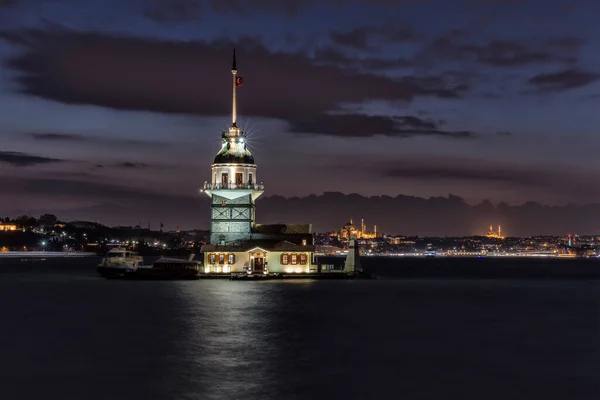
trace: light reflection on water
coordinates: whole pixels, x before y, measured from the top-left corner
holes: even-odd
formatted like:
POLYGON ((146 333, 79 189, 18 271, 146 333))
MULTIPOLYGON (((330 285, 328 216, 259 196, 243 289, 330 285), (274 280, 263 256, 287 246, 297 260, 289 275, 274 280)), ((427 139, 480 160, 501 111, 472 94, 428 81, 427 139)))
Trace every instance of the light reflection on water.
POLYGON ((63 399, 361 399, 412 398, 513 399, 551 398, 600 399, 597 368, 600 363, 599 337, 600 286, 595 282, 394 280, 318 282, 306 281, 235 282, 215 280, 187 282, 132 282, 106 281, 91 275, 38 275, 14 274, 0 277, 0 304, 4 305, 0 343, 0 399, 34 399, 59 397, 63 399))
MULTIPOLYGON (((282 361, 293 347, 295 333, 286 331, 284 322, 288 302, 294 299, 294 295, 288 296, 297 291, 304 292, 315 283, 310 281, 262 282, 251 283, 243 282, 213 281, 199 290, 195 284, 181 286, 181 296, 188 300, 186 326, 194 351, 190 387, 196 387, 196 393, 211 398, 254 398, 272 393, 280 383, 272 378, 285 371, 282 361), (295 290, 290 293, 289 288, 293 286, 295 290)), ((293 366, 307 358, 300 355, 287 361, 293 366)))

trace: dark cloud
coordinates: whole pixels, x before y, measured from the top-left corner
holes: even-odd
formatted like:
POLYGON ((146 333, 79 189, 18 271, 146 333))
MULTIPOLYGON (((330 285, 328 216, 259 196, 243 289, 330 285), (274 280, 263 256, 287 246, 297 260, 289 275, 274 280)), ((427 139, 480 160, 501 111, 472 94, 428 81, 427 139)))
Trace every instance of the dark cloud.
MULTIPOLYGON (((76 199, 86 198, 97 199, 100 192, 104 199, 110 199, 116 201, 125 200, 138 201, 146 199, 150 201, 164 201, 175 200, 188 197, 172 195, 150 191, 130 185, 118 185, 111 183, 98 182, 82 179, 27 178, 22 178, 0 177, 0 181, 6 189, 3 194, 37 196, 47 196, 72 197, 76 199)), ((189 198, 194 198, 193 193, 189 198)))
POLYGON ((417 159, 398 162, 392 162, 387 165, 382 165, 381 170, 382 175, 388 178, 410 179, 435 182, 448 181, 461 181, 475 184, 500 186, 509 189, 527 189, 536 188, 547 194, 554 194, 567 192, 576 193, 583 198, 597 196, 600 192, 600 184, 597 183, 599 178, 595 171, 584 171, 556 165, 548 166, 542 166, 496 162, 490 162, 485 160, 462 158, 433 158, 426 160, 417 159))
POLYGON ((252 14, 260 13, 281 15, 290 18, 296 18, 304 7, 315 5, 327 4, 336 7, 341 7, 356 4, 381 5, 401 5, 415 3, 424 3, 430 0, 351 0, 347 1, 333 0, 251 0, 148 0, 143 14, 152 21, 162 22, 188 21, 201 18, 204 11, 209 11, 247 17, 252 14))
POLYGON ((536 88, 536 90, 544 92, 547 91, 564 91, 585 86, 590 84, 596 81, 600 78, 600 74, 573 69, 568 69, 560 72, 539 74, 529 79, 528 83, 536 88))
POLYGON ((148 164, 142 163, 126 162, 124 162, 117 165, 118 167, 129 168, 144 168, 148 166, 148 164))
POLYGON ((541 185, 543 181, 539 175, 539 171, 535 171, 528 172, 527 170, 510 168, 506 166, 500 167, 482 167, 480 166, 476 168, 472 165, 430 165, 422 164, 408 163, 394 166, 384 171, 384 176, 395 178, 406 178, 424 180, 449 180, 478 181, 486 183, 493 182, 498 182, 507 183, 513 185, 523 185, 536 186, 541 185))
POLYGON ((534 64, 558 63, 563 64, 575 63, 578 59, 578 51, 584 40, 571 37, 553 38, 542 41, 489 40, 483 44, 474 40, 473 36, 464 31, 453 30, 437 38, 418 54, 421 63, 440 58, 461 62, 470 61, 494 67, 516 67, 534 64))
POLYGON ((438 127, 434 122, 430 120, 426 120, 413 116, 404 116, 397 118, 397 122, 404 127, 415 129, 434 130, 438 127))
MULTIPOLYGON (((0 175, 0 184, 4 189, 0 195, 0 201, 5 200, 1 207, 16 215, 34 211, 21 209, 13 199, 18 198, 44 198, 39 204, 47 211, 56 214, 67 220, 97 220, 108 225, 136 224, 140 221, 154 221, 155 225, 160 221, 181 225, 187 223, 189 228, 196 228, 200 226, 207 226, 208 220, 190 220, 192 210, 203 206, 210 207, 208 197, 199 195, 196 191, 190 190, 189 195, 171 194, 137 187, 133 184, 121 185, 111 183, 92 181, 83 176, 72 175, 71 177, 55 178, 16 178, 0 175), (71 202, 79 201, 94 205, 65 211, 63 199, 67 199, 71 202)), ((43 213, 36 209, 35 215, 43 213)))
POLYGON ((32 166, 34 165, 61 162, 62 160, 33 155, 19 152, 4 151, 0 151, 0 163, 4 163, 9 164, 13 166, 20 167, 32 166))
POLYGON ((56 133, 51 132, 49 133, 29 133, 28 135, 37 141, 52 141, 73 142, 77 142, 108 146, 116 146, 114 145, 122 146, 139 147, 162 148, 171 145, 167 143, 155 142, 148 142, 139 140, 91 136, 87 136, 78 134, 56 133))
POLYGON ((30 135, 36 140, 59 141, 79 141, 84 139, 82 136, 73 134, 53 133, 31 133, 30 135))
POLYGON ((335 136, 350 137, 368 137, 379 135, 394 137, 408 137, 421 135, 426 136, 440 136, 452 138, 475 138, 478 134, 468 131, 450 131, 439 129, 439 124, 431 120, 424 120, 414 116, 391 117, 358 115, 354 114, 348 115, 327 115, 312 119, 305 119, 290 123, 290 130, 295 133, 317 133, 335 136))
MULTIPOLYGON (((244 38, 235 43, 225 39, 209 42, 186 43, 60 30, 45 31, 31 30, 1 34, 7 41, 23 46, 25 52, 7 60, 7 66, 15 72, 16 80, 22 93, 69 104, 90 104, 119 109, 207 115, 224 115, 230 108, 230 66, 231 48, 238 46, 238 71, 247 77, 239 93, 239 110, 242 115, 279 118, 288 121, 291 126, 308 126, 305 121, 324 120, 343 103, 359 103, 371 99, 394 102, 409 101, 420 96, 447 98, 459 98, 467 92, 469 85, 449 85, 441 76, 405 76, 399 79, 347 70, 336 66, 317 65, 313 59, 301 53, 287 53, 271 52, 258 39, 244 38)), ((354 120, 368 125, 352 125, 349 136, 372 131, 374 119, 357 115, 354 120)))
POLYGON ((376 73, 388 70, 393 70, 397 72, 400 69, 412 68, 415 65, 413 60, 401 57, 392 58, 376 57, 370 56, 357 58, 349 56, 340 50, 330 46, 323 46, 317 48, 314 52, 313 58, 316 64, 321 65, 328 65, 337 67, 349 71, 354 71, 360 73, 371 72, 376 73))
POLYGON ((339 45, 362 50, 367 50, 371 51, 376 49, 383 44, 388 42, 397 43, 412 41, 417 38, 414 28, 410 26, 401 26, 397 23, 384 25, 359 27, 344 32, 336 31, 330 32, 330 38, 334 45, 339 45))
POLYGON ((393 58, 373 57, 367 57, 355 58, 347 55, 338 49, 330 46, 320 46, 314 52, 313 57, 316 63, 333 65, 346 70, 354 70, 359 72, 364 71, 371 71, 376 72, 384 70, 394 69, 394 70, 411 67, 415 64, 412 60, 400 57, 393 58))

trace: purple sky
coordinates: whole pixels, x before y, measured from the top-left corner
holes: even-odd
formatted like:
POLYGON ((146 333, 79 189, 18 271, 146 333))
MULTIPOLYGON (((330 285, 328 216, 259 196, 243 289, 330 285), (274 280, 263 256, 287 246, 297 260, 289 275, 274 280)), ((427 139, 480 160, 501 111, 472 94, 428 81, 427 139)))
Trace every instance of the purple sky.
POLYGON ((266 183, 266 195, 297 196, 334 191, 367 195, 460 196, 474 204, 484 199, 519 204, 529 200, 554 205, 600 202, 600 138, 596 131, 600 125, 600 32, 597 28, 600 3, 586 0, 285 0, 0 0, 0 209, 5 215, 43 209, 59 211, 99 205, 134 208, 141 201, 168 225, 208 226, 207 202, 198 200, 198 208, 185 210, 187 217, 170 218, 163 210, 182 200, 192 205, 198 189, 210 176, 210 164, 220 145, 220 133, 230 122, 231 48, 237 49, 239 74, 245 78, 237 99, 241 123, 251 134, 250 145, 258 165, 259 179, 266 183))

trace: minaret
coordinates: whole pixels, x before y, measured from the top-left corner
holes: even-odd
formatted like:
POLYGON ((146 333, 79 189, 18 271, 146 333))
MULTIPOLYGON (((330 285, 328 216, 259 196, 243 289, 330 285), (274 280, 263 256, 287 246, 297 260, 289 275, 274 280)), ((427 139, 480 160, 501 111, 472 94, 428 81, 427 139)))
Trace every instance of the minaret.
POLYGON ((501 234, 501 227, 499 224, 498 229, 498 236, 501 237, 502 237, 501 234))
POLYGON ((374 227, 374 237, 377 238, 377 228, 375 224, 374 227))
POLYGON ((365 229, 364 218, 361 218, 361 236, 364 237, 365 233, 365 229))
POLYGON ((232 79, 232 126, 221 135, 222 146, 216 156, 212 165, 212 177, 211 182, 205 182, 203 192, 212 198, 211 215, 211 232, 210 243, 214 245, 223 244, 230 244, 251 238, 253 228, 255 224, 255 201, 263 192, 264 188, 262 184, 258 184, 255 161, 247 145, 247 135, 237 127, 237 87, 242 85, 243 79, 237 75, 236 54, 233 50, 232 79))

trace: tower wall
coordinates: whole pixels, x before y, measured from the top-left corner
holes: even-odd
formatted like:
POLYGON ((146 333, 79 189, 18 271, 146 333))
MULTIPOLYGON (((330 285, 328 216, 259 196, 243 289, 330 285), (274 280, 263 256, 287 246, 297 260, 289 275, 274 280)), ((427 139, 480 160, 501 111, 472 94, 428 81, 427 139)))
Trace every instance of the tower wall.
POLYGON ((242 196, 235 199, 227 199, 214 193, 212 197, 211 214, 211 230, 210 243, 216 245, 220 244, 224 240, 226 244, 250 239, 255 219, 255 204, 250 195, 242 196))

